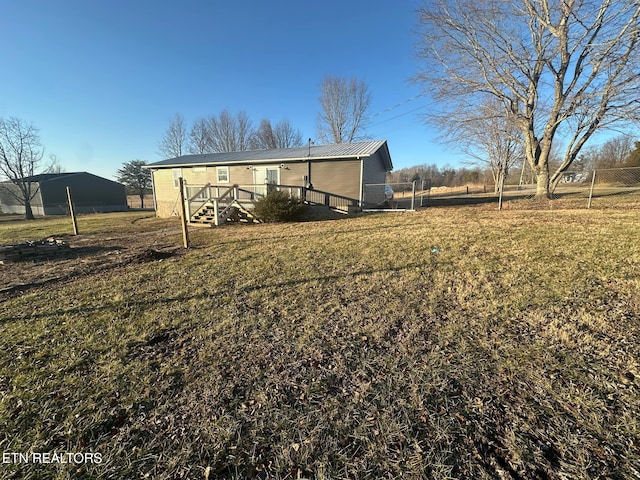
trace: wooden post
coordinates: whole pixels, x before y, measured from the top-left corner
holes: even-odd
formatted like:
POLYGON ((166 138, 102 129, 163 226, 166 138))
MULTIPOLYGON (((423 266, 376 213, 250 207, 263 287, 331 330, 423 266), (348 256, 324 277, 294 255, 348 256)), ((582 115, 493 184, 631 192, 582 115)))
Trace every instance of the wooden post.
POLYGON ((72 200, 71 193, 69 186, 67 186, 66 189, 67 196, 70 214, 72 219, 74 234, 74 235, 78 235, 78 231, 77 220, 76 218, 72 200))
POLYGON ((218 200, 216 197, 213 201, 214 205, 214 224, 217 226, 219 226, 219 207, 218 200))
POLYGON ((189 242, 188 229, 187 224, 188 220, 186 217, 185 201, 184 194, 184 185, 183 178, 179 177, 180 205, 181 220, 182 226, 183 238, 183 242, 184 248, 189 248, 189 242))

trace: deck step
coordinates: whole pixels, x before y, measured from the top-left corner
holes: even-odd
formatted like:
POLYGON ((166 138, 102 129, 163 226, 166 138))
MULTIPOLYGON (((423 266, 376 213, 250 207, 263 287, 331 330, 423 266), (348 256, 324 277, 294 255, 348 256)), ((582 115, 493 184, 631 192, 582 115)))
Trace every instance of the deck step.
MULTIPOLYGON (((253 207, 253 202, 250 206, 244 205, 236 200, 234 200, 230 205, 230 207, 223 216, 219 217, 221 222, 255 223, 262 223, 249 208, 253 207)), ((201 225, 215 225, 215 210, 212 204, 206 204, 197 212, 191 218, 190 223, 201 225)), ((222 208, 221 212, 225 210, 222 208)))

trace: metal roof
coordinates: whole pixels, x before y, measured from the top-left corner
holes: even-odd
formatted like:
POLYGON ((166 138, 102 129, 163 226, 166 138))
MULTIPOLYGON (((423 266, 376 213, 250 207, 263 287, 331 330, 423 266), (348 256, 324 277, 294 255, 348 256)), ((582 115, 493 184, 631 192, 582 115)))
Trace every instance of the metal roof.
POLYGON ((240 164, 253 163, 283 163, 297 161, 341 159, 350 159, 368 157, 383 149, 383 158, 388 170, 393 168, 387 144, 385 140, 348 143, 326 145, 315 145, 282 149, 262 150, 205 154, 186 155, 149 164, 144 168, 154 168, 209 165, 226 165, 236 163, 240 164))

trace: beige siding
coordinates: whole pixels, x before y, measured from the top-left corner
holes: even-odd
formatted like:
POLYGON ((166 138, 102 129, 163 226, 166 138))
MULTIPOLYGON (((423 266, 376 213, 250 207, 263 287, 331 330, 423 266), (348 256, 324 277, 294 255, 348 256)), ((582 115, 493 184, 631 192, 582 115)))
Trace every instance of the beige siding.
POLYGON ((305 163, 296 163, 286 164, 286 169, 281 169, 280 176, 281 180, 281 184, 285 185, 300 186, 304 186, 304 182, 303 177, 308 174, 308 165, 305 161, 305 163))
POLYGON ((311 182, 315 189, 358 200, 360 196, 360 160, 338 160, 312 163, 311 170, 311 182))
MULTIPOLYGON (((334 160, 314 162, 311 165, 311 181, 315 189, 350 198, 356 200, 360 200, 361 178, 361 160, 334 160)), ((158 216, 165 217, 178 214, 179 210, 178 200, 179 196, 178 190, 174 185, 174 168, 161 168, 153 171, 154 186, 156 198, 156 211, 158 216)), ((189 188, 190 193, 208 183, 218 186, 216 168, 210 166, 205 169, 201 167, 185 167, 177 169, 189 188)), ((260 164, 261 168, 265 166, 280 168, 280 184, 285 185, 304 186, 304 178, 309 172, 309 166, 307 162, 285 163, 284 169, 278 164, 266 165, 260 164)), ((247 165, 229 166, 229 175, 228 184, 249 185, 254 184, 253 170, 247 165)), ((364 160, 366 178, 368 182, 384 182, 384 166, 380 157, 376 156, 364 160)))
POLYGON ((178 189, 174 188, 173 179, 173 169, 160 169, 153 171, 153 179, 156 201, 156 215, 160 217, 168 217, 172 215, 175 206, 177 206, 178 193, 178 189))

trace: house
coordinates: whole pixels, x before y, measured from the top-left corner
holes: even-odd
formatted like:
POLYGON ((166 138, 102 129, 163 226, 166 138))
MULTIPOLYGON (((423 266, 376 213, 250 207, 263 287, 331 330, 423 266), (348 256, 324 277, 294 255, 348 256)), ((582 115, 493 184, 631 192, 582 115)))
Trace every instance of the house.
MULTIPOLYGON (((55 173, 35 175, 24 179, 31 182, 32 191, 36 193, 31 202, 32 211, 36 215, 53 215, 68 214, 68 205, 66 187, 70 188, 76 213, 106 212, 123 211, 128 210, 125 186, 117 182, 85 172, 78 172, 74 173, 55 173)), ((21 196, 17 186, 10 181, 0 182, 0 212, 25 214, 24 205, 18 200, 21 196)))
POLYGON ((189 218, 206 201, 218 198, 235 184, 234 199, 240 202, 250 203, 256 198, 266 193, 269 188, 284 190, 303 199, 306 203, 324 205, 328 207, 347 211, 384 202, 384 185, 386 173, 392 169, 392 162, 386 140, 328 145, 313 145, 282 149, 190 155, 160 161, 146 166, 152 171, 154 199, 157 215, 164 218, 178 213, 177 205, 179 178, 183 178, 189 209, 189 218), (201 204, 192 205, 194 199, 202 200, 201 204), (365 188, 370 183, 373 187, 365 188))

